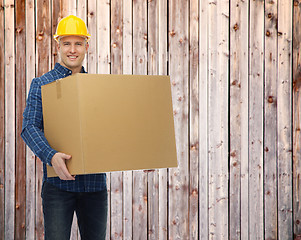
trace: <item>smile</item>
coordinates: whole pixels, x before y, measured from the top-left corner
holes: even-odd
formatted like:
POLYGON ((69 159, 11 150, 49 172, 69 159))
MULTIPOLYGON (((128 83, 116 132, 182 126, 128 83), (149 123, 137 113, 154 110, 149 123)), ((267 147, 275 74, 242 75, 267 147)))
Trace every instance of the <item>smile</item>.
POLYGON ((71 60, 73 60, 77 59, 77 56, 69 56, 67 57, 71 60))

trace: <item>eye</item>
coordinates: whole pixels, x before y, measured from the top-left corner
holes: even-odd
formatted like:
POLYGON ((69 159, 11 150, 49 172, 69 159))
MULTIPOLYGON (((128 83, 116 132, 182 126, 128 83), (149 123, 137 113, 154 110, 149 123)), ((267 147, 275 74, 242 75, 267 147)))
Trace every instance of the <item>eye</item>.
POLYGON ((63 46, 69 46, 71 44, 69 42, 65 42, 64 41, 63 46))
POLYGON ((84 44, 80 42, 77 42, 76 45, 78 46, 82 46, 84 44))

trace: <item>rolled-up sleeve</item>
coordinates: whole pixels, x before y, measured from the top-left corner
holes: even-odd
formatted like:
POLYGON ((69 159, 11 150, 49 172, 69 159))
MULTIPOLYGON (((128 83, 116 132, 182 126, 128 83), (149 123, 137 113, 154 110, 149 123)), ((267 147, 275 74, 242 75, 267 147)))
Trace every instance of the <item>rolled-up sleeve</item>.
POLYGON ((51 160, 53 156, 57 151, 51 148, 44 134, 43 123, 42 105, 41 92, 41 85, 39 82, 39 78, 34 78, 31 84, 27 100, 26 107, 23 114, 23 122, 21 136, 24 141, 34 153, 34 154, 40 158, 42 162, 51 166, 51 160))

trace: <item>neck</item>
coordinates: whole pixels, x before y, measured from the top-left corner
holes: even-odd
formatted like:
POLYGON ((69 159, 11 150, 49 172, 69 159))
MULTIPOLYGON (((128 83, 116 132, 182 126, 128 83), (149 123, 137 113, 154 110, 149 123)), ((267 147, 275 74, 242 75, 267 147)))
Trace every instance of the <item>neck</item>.
POLYGON ((80 73, 82 69, 82 66, 81 66, 74 68, 67 67, 64 63, 60 62, 60 66, 61 65, 67 68, 72 71, 72 75, 78 73, 80 73))

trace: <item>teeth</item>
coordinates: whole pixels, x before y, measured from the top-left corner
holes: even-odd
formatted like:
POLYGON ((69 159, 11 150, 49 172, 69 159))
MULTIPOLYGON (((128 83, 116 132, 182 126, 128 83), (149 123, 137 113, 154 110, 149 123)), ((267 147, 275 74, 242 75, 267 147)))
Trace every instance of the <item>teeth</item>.
POLYGON ((74 56, 69 56, 70 59, 76 59, 76 57, 74 56))

